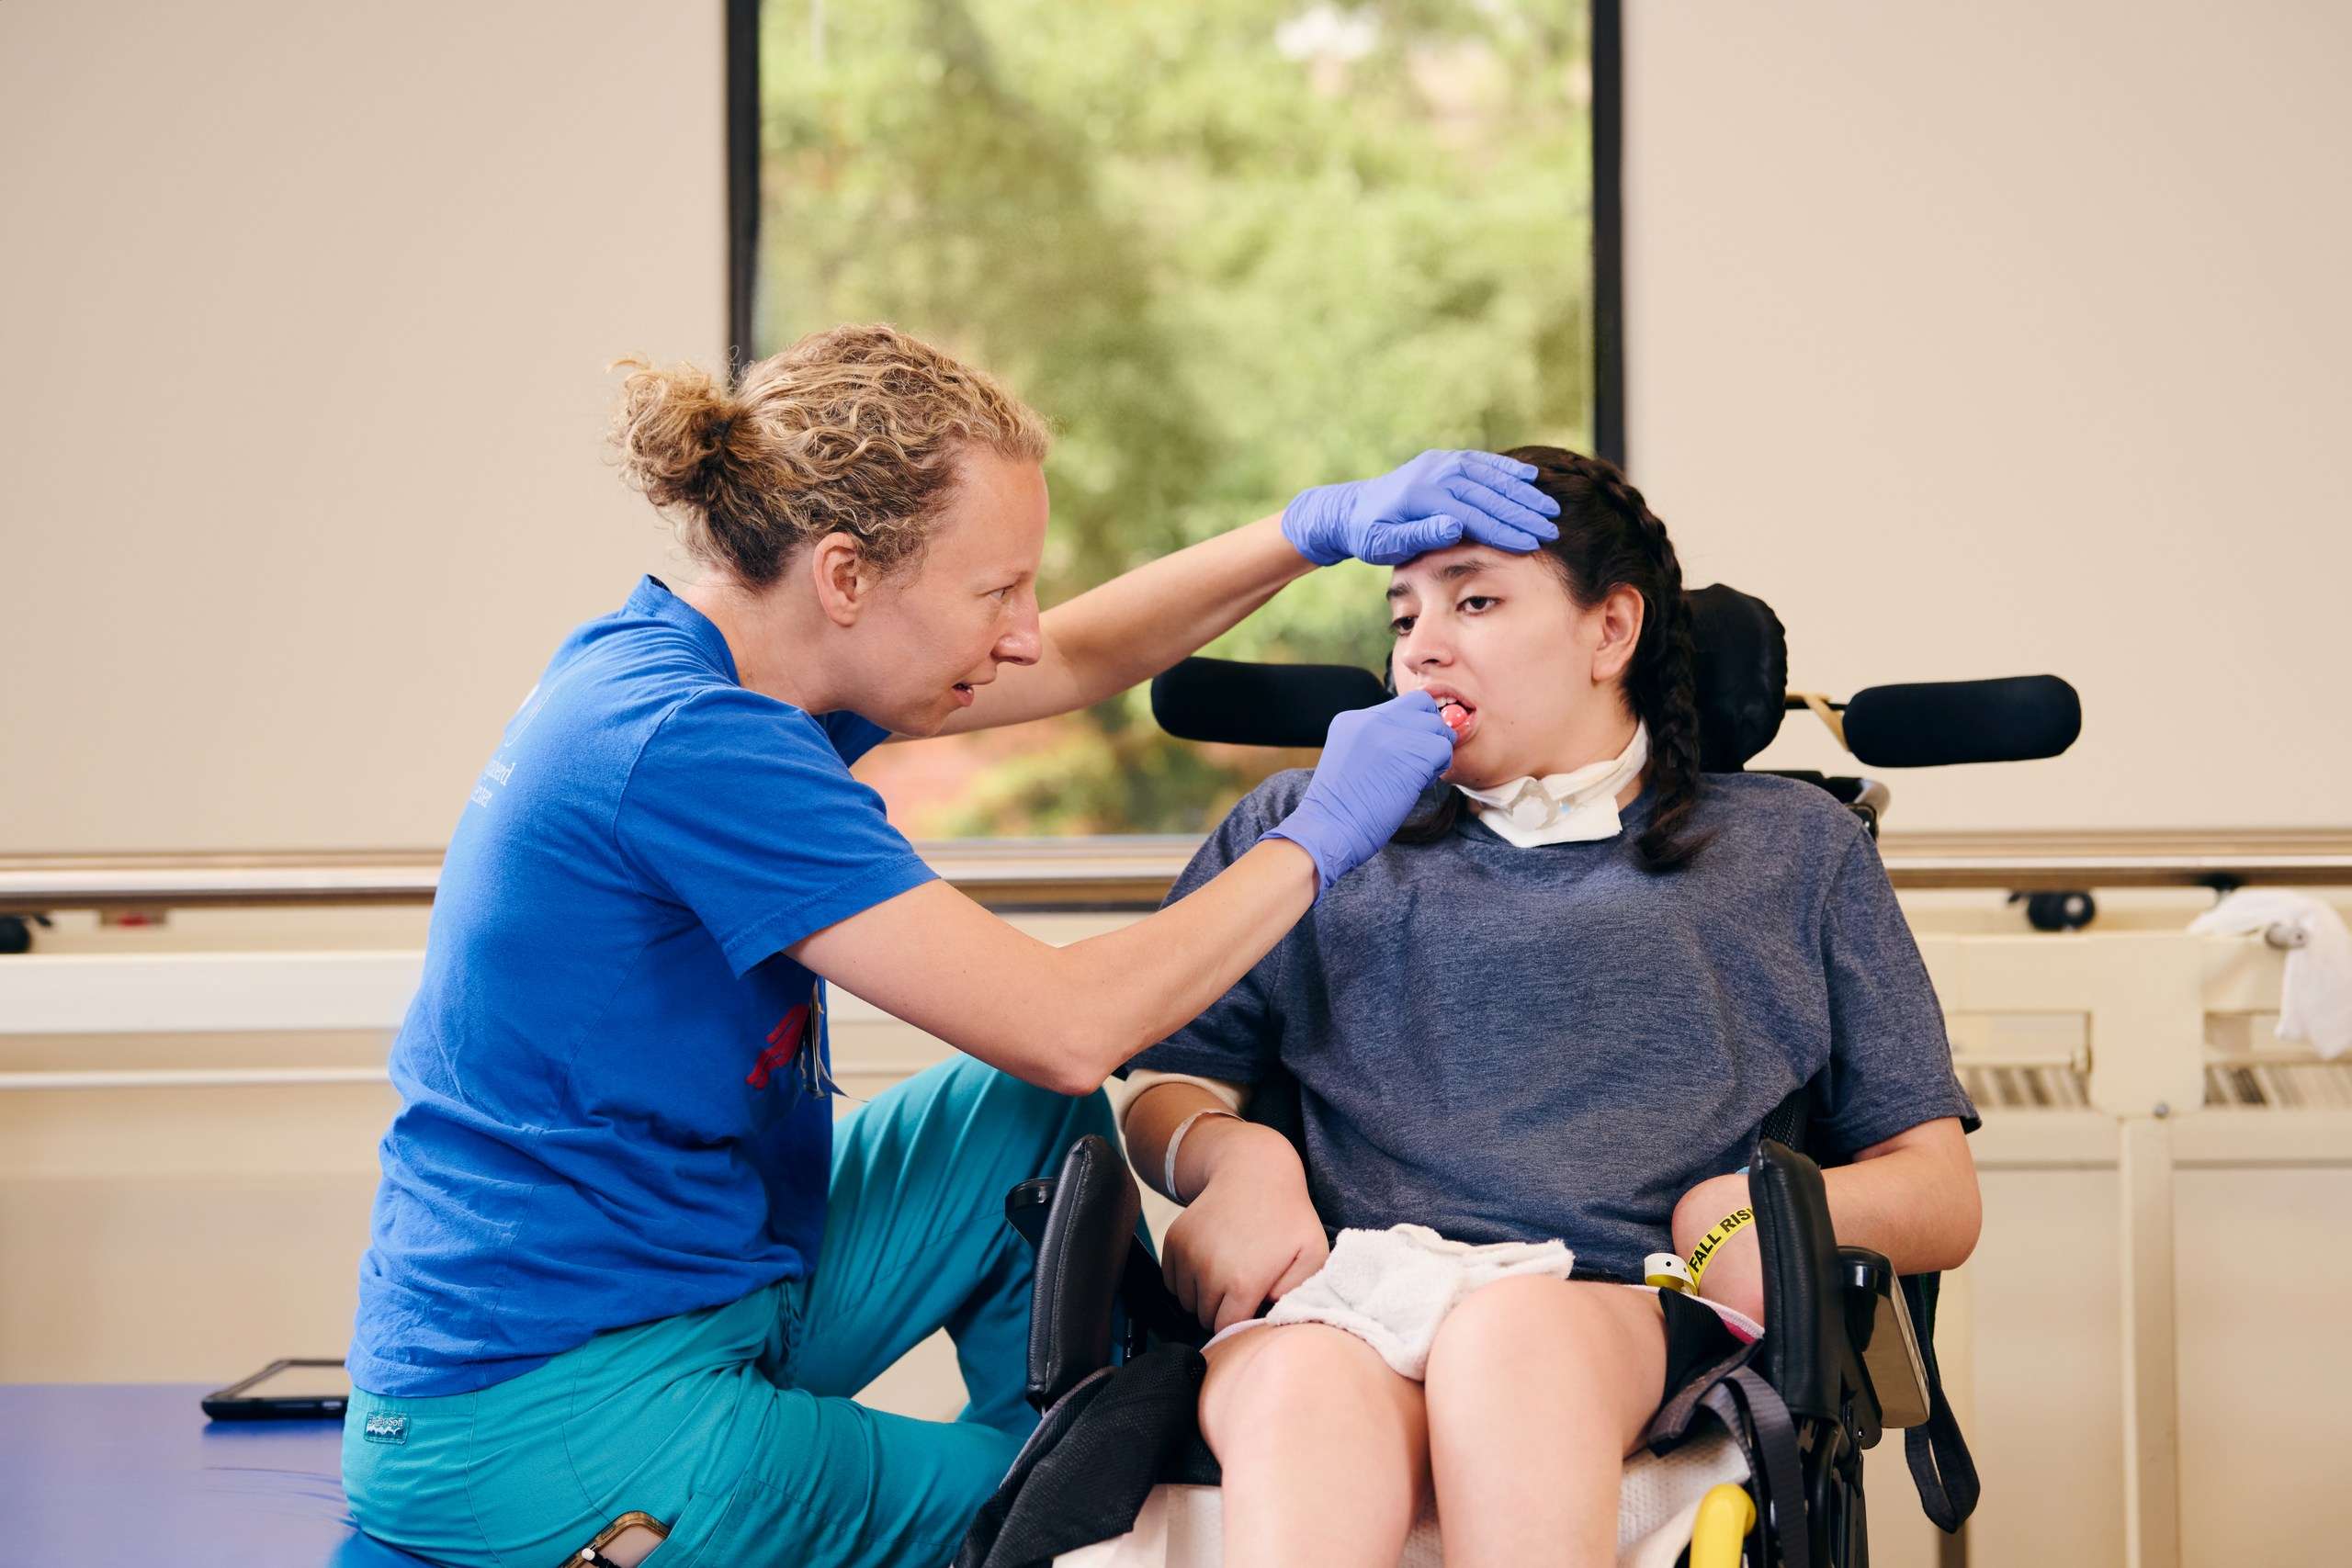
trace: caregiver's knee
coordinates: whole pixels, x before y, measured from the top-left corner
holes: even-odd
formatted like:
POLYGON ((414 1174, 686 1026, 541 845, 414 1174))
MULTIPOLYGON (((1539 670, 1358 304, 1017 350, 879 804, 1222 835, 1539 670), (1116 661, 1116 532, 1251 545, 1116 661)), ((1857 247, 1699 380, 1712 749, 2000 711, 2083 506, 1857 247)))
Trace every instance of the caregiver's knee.
POLYGON ((981 1122, 1027 1130, 1053 1145, 1047 1152, 1057 1159, 1079 1137, 1092 1133, 1115 1141, 1115 1118, 1107 1094, 1100 1088, 1077 1095, 1067 1095, 1035 1085, 967 1055, 957 1055, 937 1068, 945 1077, 947 1100, 981 1122))

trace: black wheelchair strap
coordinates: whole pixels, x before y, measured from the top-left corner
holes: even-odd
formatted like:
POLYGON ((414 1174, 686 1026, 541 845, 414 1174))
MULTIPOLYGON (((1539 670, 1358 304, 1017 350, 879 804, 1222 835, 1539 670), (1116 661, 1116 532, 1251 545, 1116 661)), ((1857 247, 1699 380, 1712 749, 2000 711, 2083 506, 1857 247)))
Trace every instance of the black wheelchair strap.
POLYGON ((1905 1433, 1905 1459, 1927 1516, 1941 1531, 1955 1533, 1974 1510, 1982 1492, 1978 1472, 1945 1393, 1934 1348, 1932 1328, 1939 1283, 1935 1276, 1914 1276, 1901 1281, 1914 1323, 1921 1326, 1918 1339, 1929 1393, 1928 1420, 1905 1433))
POLYGON ((1692 1379, 1661 1407, 1644 1435, 1644 1444, 1661 1456, 1687 1442, 1702 1412, 1718 1421, 1747 1458, 1758 1512, 1747 1557, 1755 1563, 1777 1561, 1786 1568, 1809 1568, 1810 1535, 1795 1422, 1777 1391, 1750 1364, 1758 1346, 1748 1343, 1692 1379), (1769 1539, 1779 1546, 1777 1560, 1767 1551, 1769 1539))
POLYGON ((1664 1456, 1687 1439, 1690 1428, 1707 1393, 1716 1383, 1747 1365, 1754 1352, 1754 1346, 1745 1346, 1691 1379, 1660 1407, 1645 1432, 1642 1442, 1655 1454, 1664 1456))
POLYGON ((1698 1404, 1723 1423, 1749 1457, 1758 1508, 1752 1549, 1754 1562, 1770 1562, 1765 1540, 1767 1523, 1782 1568, 1810 1568, 1810 1533, 1805 1514, 1805 1497, 1794 1422, 1776 1391, 1757 1372, 1742 1365, 1706 1385, 1698 1404))

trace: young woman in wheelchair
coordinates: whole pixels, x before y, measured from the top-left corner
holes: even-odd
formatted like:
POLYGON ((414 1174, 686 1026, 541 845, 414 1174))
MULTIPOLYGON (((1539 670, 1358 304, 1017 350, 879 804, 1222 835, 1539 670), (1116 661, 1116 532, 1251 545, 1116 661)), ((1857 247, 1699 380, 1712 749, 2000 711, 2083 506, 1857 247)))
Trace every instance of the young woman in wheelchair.
MULTIPOLYGON (((1962 1136, 1974 1111, 1955 1079, 1939 1008, 1869 834, 1825 791, 1763 774, 1700 774, 1691 643, 1677 556, 1664 527, 1612 465, 1552 447, 1516 450, 1561 508, 1558 539, 1524 557, 1472 546, 1440 549, 1396 567, 1389 592, 1396 689, 1433 694, 1458 738, 1453 767, 1405 828, 1194 1023, 1142 1055, 1124 1127, 1138 1174, 1187 1208, 1166 1237, 1164 1269, 1176 1296, 1213 1329, 1201 1425, 1225 1472, 1226 1563, 1392 1563, 1422 1505, 1435 1502, 1447 1564, 1613 1562, 1621 1463, 1664 1398, 1745 1337, 1762 1304, 1753 1228, 1735 1231, 1708 1255, 1697 1300, 1641 1288, 1648 1254, 1684 1254, 1747 1202, 1743 1168, 1770 1110, 1821 1076, 1815 1128, 1843 1164, 1825 1173, 1839 1239, 1883 1251, 1901 1273, 1954 1268, 1971 1253, 1980 1221, 1974 1170, 1962 1136), (1396 1259, 1459 1276, 1432 1332, 1367 1323, 1424 1287, 1366 1281, 1396 1259), (1296 1083, 1298 1136, 1228 1114, 1266 1079, 1296 1083), (1574 1253, 1548 1268, 1532 1244, 1555 1237, 1574 1253), (1253 1321, 1288 1297, 1306 1321, 1253 1321)), ((1236 807, 1177 884, 1180 897, 1245 852, 1295 803, 1306 773, 1272 777, 1236 807)))

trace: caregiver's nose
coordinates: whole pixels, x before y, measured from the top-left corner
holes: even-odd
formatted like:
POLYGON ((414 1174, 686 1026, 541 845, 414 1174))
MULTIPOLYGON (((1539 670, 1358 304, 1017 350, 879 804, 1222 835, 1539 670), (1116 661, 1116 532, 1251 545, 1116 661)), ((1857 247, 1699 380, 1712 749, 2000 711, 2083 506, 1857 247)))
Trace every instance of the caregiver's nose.
POLYGON ((1042 643, 1039 609, 1033 592, 1023 590, 1022 603, 1022 613, 1013 628, 1000 638, 993 650, 994 656, 1000 662, 1032 666, 1040 660, 1042 643))

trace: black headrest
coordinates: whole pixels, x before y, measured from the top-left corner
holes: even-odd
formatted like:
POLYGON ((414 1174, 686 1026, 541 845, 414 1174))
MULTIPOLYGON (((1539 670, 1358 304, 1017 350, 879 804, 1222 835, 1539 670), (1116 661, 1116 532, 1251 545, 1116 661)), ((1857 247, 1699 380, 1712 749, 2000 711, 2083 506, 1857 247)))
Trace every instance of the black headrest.
POLYGON ((1719 583, 1686 592, 1696 653, 1695 679, 1702 772, 1736 773, 1776 738, 1783 716, 1788 669, 1785 630, 1767 603, 1719 583))
MULTIPOLYGON (((1153 681, 1151 697, 1155 718, 1167 732, 1182 739, 1312 749, 1322 744, 1331 719, 1341 712, 1379 703, 1386 696, 1380 676, 1352 666, 1258 664, 1197 658, 1185 660, 1153 681)), ((1686 592, 1692 618, 1702 770, 1736 772, 1772 740, 1781 722, 1787 668, 1786 635, 1768 604, 1721 584, 1686 592)))

